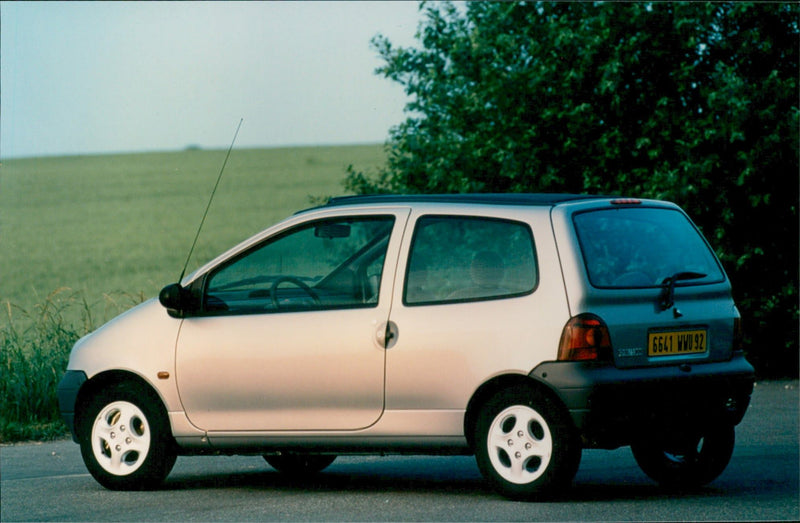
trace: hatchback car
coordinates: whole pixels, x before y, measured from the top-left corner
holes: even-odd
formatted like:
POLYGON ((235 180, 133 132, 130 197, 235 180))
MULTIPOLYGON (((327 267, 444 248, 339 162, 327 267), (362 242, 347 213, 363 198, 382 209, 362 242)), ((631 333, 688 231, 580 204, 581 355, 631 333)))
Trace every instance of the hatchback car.
POLYGON ((726 468, 734 448, 734 429, 745 413, 753 386, 753 370, 740 348, 740 316, 731 297, 731 285, 718 259, 695 225, 677 205, 660 201, 562 194, 363 196, 333 198, 328 204, 299 213, 234 247, 149 301, 130 310, 76 343, 58 392, 61 409, 90 473, 108 489, 148 489, 165 479, 179 454, 260 454, 277 470, 296 475, 319 472, 341 454, 474 454, 483 476, 502 494, 519 500, 556 493, 571 484, 584 448, 612 449, 629 445, 643 472, 664 485, 688 487, 709 483, 726 468))

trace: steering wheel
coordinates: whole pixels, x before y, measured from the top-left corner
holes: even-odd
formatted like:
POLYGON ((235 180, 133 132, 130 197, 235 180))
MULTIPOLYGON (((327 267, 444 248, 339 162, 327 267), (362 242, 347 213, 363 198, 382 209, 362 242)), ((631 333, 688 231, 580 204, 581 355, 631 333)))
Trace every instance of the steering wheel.
POLYGON ((301 289, 311 297, 316 305, 320 305, 321 303, 319 296, 312 288, 298 278, 291 276, 281 276, 274 281, 271 287, 270 292, 272 302, 276 309, 280 309, 280 304, 277 295, 277 289, 281 283, 288 282, 293 284, 301 289))

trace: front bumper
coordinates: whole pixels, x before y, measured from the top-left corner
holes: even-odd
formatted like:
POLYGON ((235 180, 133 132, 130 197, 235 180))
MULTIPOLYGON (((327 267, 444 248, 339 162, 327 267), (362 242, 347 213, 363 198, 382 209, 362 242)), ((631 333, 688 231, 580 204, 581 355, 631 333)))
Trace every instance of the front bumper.
POLYGON ((607 363, 587 362, 546 362, 533 369, 530 376, 546 384, 557 394, 568 410, 587 447, 612 448, 628 444, 635 439, 659 434, 668 437, 688 431, 700 430, 705 426, 724 423, 735 425, 740 422, 746 411, 753 388, 754 370, 741 353, 737 353, 731 360, 725 362, 628 369, 619 369, 607 363))
POLYGON ((86 374, 82 371, 67 370, 57 387, 57 396, 62 417, 71 432, 73 440, 78 443, 77 433, 74 425, 75 407, 78 394, 81 387, 87 380, 86 374))

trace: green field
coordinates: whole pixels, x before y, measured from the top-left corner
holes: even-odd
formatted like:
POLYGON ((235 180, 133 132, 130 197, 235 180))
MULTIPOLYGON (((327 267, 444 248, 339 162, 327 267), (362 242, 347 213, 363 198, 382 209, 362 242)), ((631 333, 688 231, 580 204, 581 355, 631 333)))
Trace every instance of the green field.
MULTIPOLYGON (((84 310, 88 304, 94 326, 143 298, 156 295, 162 286, 178 278, 227 151, 188 150, 183 152, 42 158, 5 160, 0 168, 0 301, 3 305, 1 324, 7 321, 10 312, 14 323, 60 288, 59 297, 78 296, 84 310)), ((311 206, 309 198, 342 194, 346 167, 351 164, 359 170, 372 170, 384 164, 386 155, 381 145, 233 150, 189 267, 189 271, 233 245, 298 210, 311 206)))

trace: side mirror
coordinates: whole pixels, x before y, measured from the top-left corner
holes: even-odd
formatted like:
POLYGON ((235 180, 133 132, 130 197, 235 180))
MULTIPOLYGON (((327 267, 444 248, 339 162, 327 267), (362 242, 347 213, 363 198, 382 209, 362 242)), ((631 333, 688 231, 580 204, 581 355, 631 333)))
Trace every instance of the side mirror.
POLYGON ((171 311, 176 311, 180 314, 182 314, 190 303, 188 291, 177 283, 176 283, 165 286, 159 293, 159 301, 164 307, 171 311))

